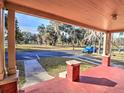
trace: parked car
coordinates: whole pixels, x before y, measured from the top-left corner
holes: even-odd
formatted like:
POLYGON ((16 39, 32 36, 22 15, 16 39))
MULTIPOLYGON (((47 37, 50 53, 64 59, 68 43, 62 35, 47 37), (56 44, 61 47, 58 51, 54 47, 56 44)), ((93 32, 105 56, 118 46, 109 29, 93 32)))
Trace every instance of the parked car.
POLYGON ((92 46, 87 46, 81 50, 83 51, 81 52, 86 53, 90 53, 97 52, 97 48, 95 48, 92 46))

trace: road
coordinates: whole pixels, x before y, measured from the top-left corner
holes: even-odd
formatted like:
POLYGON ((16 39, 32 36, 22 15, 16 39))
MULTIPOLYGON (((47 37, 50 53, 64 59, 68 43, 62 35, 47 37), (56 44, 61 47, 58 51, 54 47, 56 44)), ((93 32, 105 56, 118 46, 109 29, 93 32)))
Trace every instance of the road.
MULTIPOLYGON (((98 65, 101 64, 101 59, 98 59, 94 57, 82 55, 80 55, 81 53, 81 51, 77 50, 73 51, 73 50, 64 51, 52 50, 54 51, 50 50, 25 50, 27 51, 20 50, 22 51, 19 50, 17 51, 16 52, 16 60, 26 60, 37 59, 37 57, 41 57, 39 58, 44 57, 65 57, 78 59, 86 61, 90 63, 98 65)), ((114 66, 124 68, 124 65, 114 64, 111 62, 112 66, 114 66)), ((6 63, 8 59, 8 54, 6 51, 6 63)))
MULTIPOLYGON (((58 51, 44 50, 28 50, 26 51, 16 51, 16 60, 24 60, 35 59, 38 57, 36 56, 43 57, 56 57, 69 56, 74 56, 74 52, 72 51, 58 51)), ((8 60, 8 54, 6 51, 5 56, 6 54, 6 60, 8 60)), ((79 52, 78 50, 77 52, 79 52)))

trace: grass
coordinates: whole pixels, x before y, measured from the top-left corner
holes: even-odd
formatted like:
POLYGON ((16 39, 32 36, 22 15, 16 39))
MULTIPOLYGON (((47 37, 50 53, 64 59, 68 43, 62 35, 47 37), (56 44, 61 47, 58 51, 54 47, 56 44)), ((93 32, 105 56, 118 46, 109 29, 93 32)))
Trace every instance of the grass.
POLYGON ((24 61, 17 61, 17 68, 19 71, 19 86, 22 87, 25 82, 25 78, 24 65, 24 61))
MULTIPOLYGON (((112 62, 111 60, 111 62, 115 64, 124 66, 124 52, 112 52, 111 57, 112 62)), ((92 54, 87 56, 93 56, 97 59, 102 59, 102 56, 97 54, 92 54)))
MULTIPOLYGON (((45 69, 48 73, 49 74, 55 77, 59 75, 60 72, 66 71, 66 61, 71 60, 75 60, 73 58, 69 58, 55 57, 50 57, 52 58, 48 57, 50 58, 47 57, 46 58, 42 58, 40 59, 40 63, 45 69)), ((80 70, 83 71, 91 67, 95 66, 95 65, 82 61, 83 62, 80 67, 80 70)))
MULTIPOLYGON (((68 46, 64 47, 60 45, 53 46, 45 45, 39 45, 27 44, 21 45, 17 44, 16 47, 16 49, 27 50, 73 50, 73 47, 72 46, 68 46)), ((81 50, 83 48, 77 47, 75 47, 75 50, 81 50)))
POLYGON ((121 53, 117 52, 114 52, 112 55, 112 62, 115 64, 124 66, 124 52, 119 52, 121 53))
MULTIPOLYGON (((124 52, 120 52, 120 53, 119 52, 114 52, 111 54, 112 59, 123 60, 124 59, 124 52)), ((98 54, 89 54, 91 56, 102 58, 102 55, 98 55, 98 54)), ((87 54, 88 55, 88 54, 87 54)))
POLYGON ((113 60, 114 59, 118 59, 123 60, 124 58, 124 52, 119 52, 121 53, 117 52, 113 52, 112 55, 113 60))

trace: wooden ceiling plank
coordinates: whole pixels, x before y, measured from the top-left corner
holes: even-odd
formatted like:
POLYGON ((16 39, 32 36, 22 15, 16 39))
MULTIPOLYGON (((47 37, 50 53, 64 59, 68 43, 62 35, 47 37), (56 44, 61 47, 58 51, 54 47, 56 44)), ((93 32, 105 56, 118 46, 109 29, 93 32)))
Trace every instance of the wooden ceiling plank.
POLYGON ((63 22, 72 24, 85 27, 99 30, 104 31, 110 31, 117 32, 124 31, 123 29, 124 29, 123 23, 124 23, 124 2, 123 0, 75 0, 77 1, 73 0, 29 0, 31 1, 23 0, 6 0, 6 1, 16 5, 19 6, 25 7, 25 9, 33 9, 33 12, 22 9, 18 8, 18 9, 15 7, 17 10, 17 11, 26 13, 31 14, 33 15, 47 18, 61 21, 63 22), (117 20, 113 20, 112 18, 112 14, 114 13, 117 13, 117 20))

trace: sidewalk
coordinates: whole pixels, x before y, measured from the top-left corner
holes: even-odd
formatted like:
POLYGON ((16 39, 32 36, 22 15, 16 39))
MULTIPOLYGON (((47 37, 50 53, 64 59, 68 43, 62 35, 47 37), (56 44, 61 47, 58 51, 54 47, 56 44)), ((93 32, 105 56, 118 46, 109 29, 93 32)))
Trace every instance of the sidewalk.
POLYGON ((45 70, 39 63, 36 59, 32 59, 34 60, 25 60, 24 62, 25 72, 25 76, 26 82, 23 87, 27 87, 31 85, 33 85, 40 82, 48 80, 55 78, 49 75, 48 74, 45 70))

